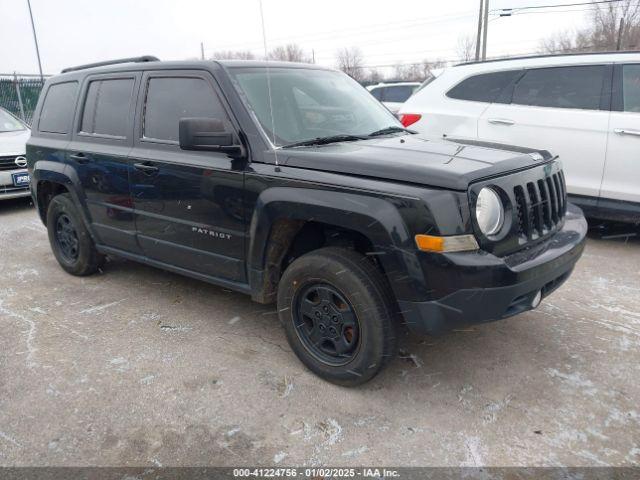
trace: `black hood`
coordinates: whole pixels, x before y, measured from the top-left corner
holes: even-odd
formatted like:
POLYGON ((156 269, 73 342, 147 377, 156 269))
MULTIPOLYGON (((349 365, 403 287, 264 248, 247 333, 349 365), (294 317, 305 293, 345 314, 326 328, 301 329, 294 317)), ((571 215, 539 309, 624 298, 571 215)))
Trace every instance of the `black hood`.
POLYGON ((466 190, 471 183, 492 177, 504 175, 519 170, 530 168, 554 160, 548 152, 510 146, 463 139, 449 140, 434 140, 418 135, 404 135, 308 147, 286 148, 281 150, 278 156, 281 164, 289 166, 384 179, 458 190, 466 190))

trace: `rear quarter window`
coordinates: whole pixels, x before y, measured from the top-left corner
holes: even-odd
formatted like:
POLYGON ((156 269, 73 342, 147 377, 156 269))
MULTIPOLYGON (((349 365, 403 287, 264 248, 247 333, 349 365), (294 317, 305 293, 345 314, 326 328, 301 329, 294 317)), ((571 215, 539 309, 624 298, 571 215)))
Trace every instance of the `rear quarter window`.
POLYGON ((464 80, 448 91, 446 95, 450 98, 462 100, 492 103, 496 101, 501 93, 523 72, 520 70, 513 70, 509 71, 504 71, 480 74, 472 76, 464 80))
POLYGON ((69 133, 72 119, 76 103, 78 88, 78 82, 69 82, 54 84, 48 88, 38 122, 38 129, 40 132, 61 134, 65 134, 69 133))

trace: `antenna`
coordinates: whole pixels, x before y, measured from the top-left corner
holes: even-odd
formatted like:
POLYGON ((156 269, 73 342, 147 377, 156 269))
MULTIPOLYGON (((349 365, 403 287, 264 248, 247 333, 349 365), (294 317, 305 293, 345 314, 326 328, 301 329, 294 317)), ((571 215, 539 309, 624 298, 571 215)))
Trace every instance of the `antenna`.
POLYGON ((262 0, 259 0, 260 10, 262 29, 263 41, 265 60, 267 63, 267 85, 269 101, 269 106, 272 126, 271 130, 273 135, 273 140, 275 161, 276 169, 279 166, 277 153, 276 140, 275 123, 273 111, 272 97, 268 51, 266 37, 266 33, 264 17, 263 5, 262 0))

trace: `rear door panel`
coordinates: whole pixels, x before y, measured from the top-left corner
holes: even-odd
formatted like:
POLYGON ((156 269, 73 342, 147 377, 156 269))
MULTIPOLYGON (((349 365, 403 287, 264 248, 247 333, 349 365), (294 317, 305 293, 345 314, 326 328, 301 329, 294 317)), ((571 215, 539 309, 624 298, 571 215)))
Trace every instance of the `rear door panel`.
MULTIPOLYGON (((135 110, 135 100, 141 76, 140 72, 112 75, 95 75, 87 77, 83 83, 81 92, 80 103, 74 124, 74 131, 72 141, 68 146, 68 158, 69 166, 74 169, 80 182, 94 231, 100 244, 134 253, 141 252, 135 238, 135 228, 129 182, 131 166, 129 155, 132 147, 133 129, 133 117, 135 110), (99 113, 100 103, 95 99, 101 95, 90 97, 89 90, 91 85, 107 85, 111 81, 126 81, 129 97, 123 98, 118 118, 113 117, 112 112, 99 113), (102 133, 113 128, 113 123, 117 124, 118 135, 102 133), (101 119, 107 119, 112 126, 105 125, 101 119)), ((106 108, 113 109, 117 100, 109 97, 105 87, 101 97, 108 104, 106 108)))

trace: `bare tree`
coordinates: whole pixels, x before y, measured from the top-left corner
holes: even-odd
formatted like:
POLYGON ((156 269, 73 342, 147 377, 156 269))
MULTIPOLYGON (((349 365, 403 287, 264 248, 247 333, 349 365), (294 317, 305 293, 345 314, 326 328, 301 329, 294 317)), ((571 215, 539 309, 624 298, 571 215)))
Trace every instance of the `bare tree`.
POLYGON ((363 66, 364 60, 362 52, 358 47, 345 47, 338 51, 336 55, 337 64, 339 69, 356 80, 360 82, 364 80, 366 76, 366 73, 363 66))
POLYGON ((441 68, 445 63, 439 60, 435 61, 425 59, 421 62, 408 64, 398 64, 394 66, 394 79, 398 81, 417 81, 421 82, 433 76, 431 70, 435 68, 441 68))
POLYGON ((272 60, 286 61, 297 62, 312 63, 312 58, 306 54, 300 46, 294 43, 276 47, 269 52, 268 58, 272 60))
POLYGON ((369 68, 365 72, 361 81, 365 83, 370 85, 379 83, 383 81, 384 77, 382 73, 377 69, 375 68, 369 68))
POLYGON ((640 48, 640 4, 635 0, 623 0, 619 2, 593 5, 593 11, 590 15, 588 25, 584 28, 568 32, 560 32, 549 38, 542 41, 540 46, 543 53, 562 53, 617 50, 618 37, 621 33, 621 50, 628 50, 640 48), (620 33, 620 20, 624 18, 624 28, 620 33))
POLYGON ((214 52, 211 58, 213 59, 217 59, 221 60, 226 59, 231 59, 250 60, 255 59, 255 55, 251 51, 247 50, 241 51, 225 50, 223 51, 218 51, 214 52))
POLYGON ((461 35, 458 39, 456 49, 458 58, 462 62, 467 62, 475 60, 475 44, 476 42, 474 37, 470 35, 461 35))

